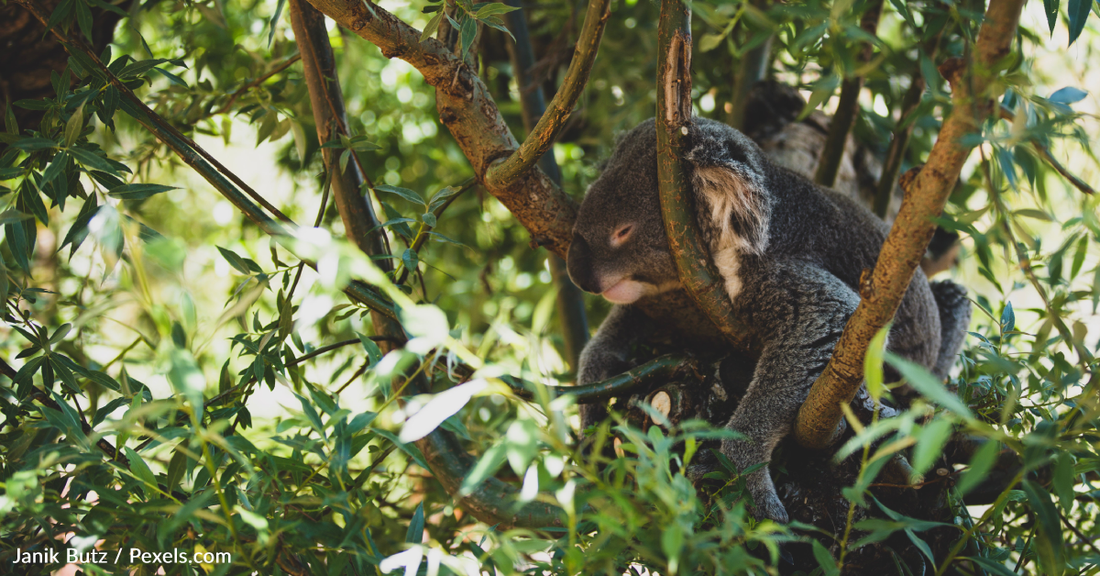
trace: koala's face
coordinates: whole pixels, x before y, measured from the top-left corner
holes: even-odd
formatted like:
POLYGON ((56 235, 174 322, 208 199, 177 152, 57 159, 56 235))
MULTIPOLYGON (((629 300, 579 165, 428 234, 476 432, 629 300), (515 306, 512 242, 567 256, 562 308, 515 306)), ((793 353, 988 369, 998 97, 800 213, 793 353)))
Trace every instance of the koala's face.
POLYGON ((600 177, 591 185, 579 210, 567 261, 569 274, 578 287, 588 292, 597 293, 615 304, 627 304, 680 286, 661 217, 657 185, 656 140, 653 120, 643 123, 622 137, 600 177))

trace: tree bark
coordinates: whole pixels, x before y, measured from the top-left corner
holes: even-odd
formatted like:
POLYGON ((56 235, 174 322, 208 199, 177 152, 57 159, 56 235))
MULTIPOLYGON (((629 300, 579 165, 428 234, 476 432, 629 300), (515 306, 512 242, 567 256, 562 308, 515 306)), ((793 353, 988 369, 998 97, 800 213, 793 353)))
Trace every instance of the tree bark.
POLYGON ((953 87, 954 107, 944 124, 924 166, 911 184, 905 188, 905 198, 872 272, 865 271, 860 287, 861 301, 845 328, 831 360, 812 388, 799 413, 795 429, 799 442, 808 447, 823 447, 829 443, 841 418, 840 405, 851 401, 862 382, 864 357, 871 339, 893 316, 935 230, 932 217, 940 215, 972 147, 964 138, 978 131, 1003 87, 994 82, 999 63, 1010 53, 1024 0, 991 0, 975 45, 973 63, 968 67, 959 59, 949 60, 940 68, 953 87))

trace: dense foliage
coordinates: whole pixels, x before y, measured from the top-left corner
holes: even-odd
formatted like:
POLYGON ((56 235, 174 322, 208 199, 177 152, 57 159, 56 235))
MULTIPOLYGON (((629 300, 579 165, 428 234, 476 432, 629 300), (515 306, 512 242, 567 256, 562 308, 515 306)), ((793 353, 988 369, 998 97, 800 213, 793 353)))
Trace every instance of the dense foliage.
MULTIPOLYGON (((698 492, 681 472, 703 442, 727 433, 703 421, 641 429, 620 419, 595 433, 595 446, 579 449, 572 401, 547 388, 575 378, 564 345, 548 257, 503 207, 472 183, 470 165, 437 117, 434 92, 415 69, 338 27, 331 29, 351 134, 320 143, 284 2, 129 1, 99 68, 74 42, 68 69, 54 75, 55 98, 11 104, 43 113, 37 127, 18 126, 9 107, 0 156, 3 324, 0 328, 0 564, 28 574, 60 570, 70 549, 80 551, 85 573, 372 574, 388 571, 471 574, 775 573, 794 541, 807 543, 823 574, 840 574, 848 551, 883 540, 922 544, 926 530, 951 530, 951 552, 928 559, 924 574, 1095 574, 1099 571, 1097 309, 1100 304, 1100 226, 1096 197, 1067 181, 1066 173, 1097 183, 1097 71, 1086 67, 1100 56, 1093 1, 1028 5, 1013 56, 1003 66, 1005 118, 991 118, 940 223, 964 238, 957 278, 971 290, 976 312, 965 352, 947 388, 919 372, 903 371, 924 396, 897 417, 876 420, 840 450, 860 460, 859 481, 844 494, 876 515, 838 530, 838 540, 750 518, 735 473, 719 489, 698 492), (480 458, 459 489, 468 491, 492 475, 516 485, 519 501, 542 501, 564 509, 564 529, 508 529, 479 522, 433 475, 415 441, 439 425, 480 458), (143 124, 149 118, 120 87, 132 89, 165 123, 202 146, 300 226, 318 225, 278 239, 248 219, 143 124), (387 274, 346 241, 322 158, 322 146, 340 151, 342 165, 359 164, 393 254, 387 274), (914 482, 949 482, 953 521, 946 526, 897 514, 872 497, 876 476, 897 451, 908 455, 914 482), (410 341, 400 349, 373 326, 368 309, 343 291, 355 277, 395 304, 410 341), (989 439, 960 470, 937 469, 944 444, 955 429, 989 439), (1005 454, 1017 455, 1004 488, 988 506, 965 506, 961 498, 1000 467, 1005 454), (130 551, 199 553, 202 563, 133 559, 130 551), (17 552, 60 551, 58 562, 18 564, 17 552), (403 397, 414 375, 426 377, 434 393, 403 397), (511 385, 531 388, 535 400, 522 400, 511 385), (88 551, 110 551, 100 563, 88 551)), ((980 3, 887 2, 875 37, 858 28, 865 2, 804 3, 694 2, 696 113, 725 120, 732 111, 734 72, 750 49, 773 37, 772 77, 805 90, 811 109, 832 110, 843 77, 865 75, 855 137, 881 154, 902 122, 916 126, 902 168, 922 163, 950 106, 950 88, 935 66, 970 49, 984 8, 980 3), (918 77, 927 85, 913 114, 900 118, 907 90, 918 77), (875 43, 874 59, 858 63, 864 40, 875 43)), ((613 8, 589 85, 554 151, 568 192, 578 199, 619 131, 654 114, 657 4, 620 0, 613 8)), ((513 131, 524 132, 502 5, 444 1, 383 4, 417 29, 452 25, 513 131)), ((583 4, 545 2, 525 10, 539 62, 534 77, 551 92, 559 85, 584 16, 583 4)), ((100 0, 61 0, 49 24, 74 40, 90 35, 88 11, 109 6, 100 0)), ((882 394, 880 354, 867 365, 873 395, 882 394)), ((593 328, 608 306, 589 298, 593 328)), ((898 573, 919 573, 898 556, 898 573)))

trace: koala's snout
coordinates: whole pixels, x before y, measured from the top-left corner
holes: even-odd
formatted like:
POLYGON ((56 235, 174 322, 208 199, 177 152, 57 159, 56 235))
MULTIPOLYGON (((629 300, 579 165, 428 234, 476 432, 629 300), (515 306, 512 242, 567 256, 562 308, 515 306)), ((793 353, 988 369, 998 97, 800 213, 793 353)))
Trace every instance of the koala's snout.
POLYGON ((593 257, 590 247, 583 237, 575 233, 567 255, 567 269, 570 277, 577 286, 586 292, 597 293, 601 291, 600 284, 594 273, 592 263, 593 257))

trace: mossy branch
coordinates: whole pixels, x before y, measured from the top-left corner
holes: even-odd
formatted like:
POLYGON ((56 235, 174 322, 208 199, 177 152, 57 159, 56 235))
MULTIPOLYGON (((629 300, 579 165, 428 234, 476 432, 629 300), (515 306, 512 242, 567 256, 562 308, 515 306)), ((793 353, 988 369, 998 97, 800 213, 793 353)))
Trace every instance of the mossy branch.
POLYGON ((736 317, 724 285, 709 256, 708 250, 699 237, 690 198, 691 185, 687 180, 680 160, 691 124, 691 51, 690 10, 679 0, 662 0, 658 32, 660 60, 658 64, 656 129, 657 133, 658 183, 663 222, 680 279, 691 298, 732 344, 743 351, 749 348, 748 330, 736 317))
POLYGON ((864 356, 873 335, 891 320, 918 266, 935 229, 932 219, 941 213, 973 145, 966 137, 978 131, 1004 86, 994 81, 1005 58, 1010 54, 1024 0, 992 0, 989 4, 968 66, 960 60, 949 60, 940 69, 952 84, 954 107, 944 124, 924 166, 906 190, 902 207, 885 242, 873 271, 864 273, 860 287, 861 301, 845 328, 831 360, 812 388, 799 413, 795 427, 796 437, 804 446, 821 448, 829 444, 841 416, 840 406, 851 401, 862 382, 864 356))

